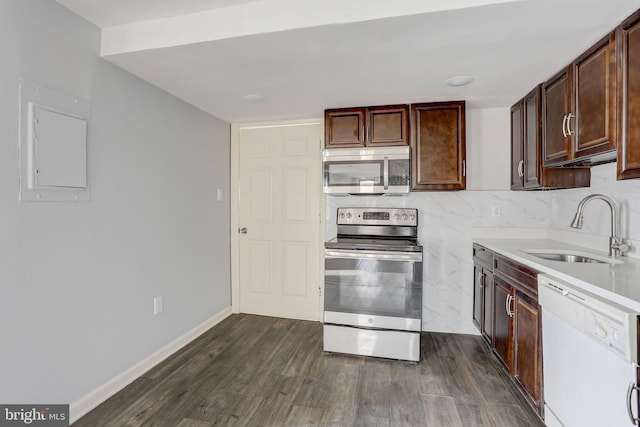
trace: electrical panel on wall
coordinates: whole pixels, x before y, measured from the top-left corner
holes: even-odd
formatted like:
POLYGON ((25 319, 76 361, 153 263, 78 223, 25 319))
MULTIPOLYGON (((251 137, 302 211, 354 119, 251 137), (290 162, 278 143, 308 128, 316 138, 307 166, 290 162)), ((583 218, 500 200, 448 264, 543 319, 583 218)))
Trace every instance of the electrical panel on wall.
POLYGON ((89 199, 89 191, 87 183, 87 126, 90 109, 87 101, 29 81, 20 80, 20 182, 19 201, 85 201, 89 199))

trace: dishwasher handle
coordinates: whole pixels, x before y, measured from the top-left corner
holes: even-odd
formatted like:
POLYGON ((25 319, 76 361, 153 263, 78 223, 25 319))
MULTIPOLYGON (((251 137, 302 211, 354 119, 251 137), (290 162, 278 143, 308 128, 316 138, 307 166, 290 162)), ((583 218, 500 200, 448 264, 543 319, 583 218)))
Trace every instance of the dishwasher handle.
POLYGON ((627 409, 629 417, 633 425, 638 425, 639 421, 640 423, 640 418, 634 416, 633 411, 632 404, 632 400, 633 391, 635 390, 636 391, 640 390, 640 387, 633 382, 630 382, 629 386, 627 390, 627 409))

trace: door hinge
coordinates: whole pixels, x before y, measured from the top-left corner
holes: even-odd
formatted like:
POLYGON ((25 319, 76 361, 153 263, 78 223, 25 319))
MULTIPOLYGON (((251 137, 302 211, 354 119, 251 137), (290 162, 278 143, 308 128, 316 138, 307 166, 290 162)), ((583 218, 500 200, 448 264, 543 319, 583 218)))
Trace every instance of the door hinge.
POLYGON ((321 296, 322 296, 322 287, 318 287, 318 295, 321 296))

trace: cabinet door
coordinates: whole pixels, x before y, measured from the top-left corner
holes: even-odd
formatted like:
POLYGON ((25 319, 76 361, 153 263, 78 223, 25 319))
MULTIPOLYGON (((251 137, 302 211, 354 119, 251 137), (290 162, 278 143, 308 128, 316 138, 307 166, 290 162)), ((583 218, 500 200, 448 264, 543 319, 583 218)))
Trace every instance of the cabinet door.
POLYGON ((616 84, 615 31, 601 40, 581 56, 573 63, 574 91, 572 114, 567 126, 573 135, 573 158, 578 159, 615 150, 616 146, 616 84))
POLYGON ((621 145, 618 150, 617 173, 619 179, 640 178, 640 39, 640 10, 629 17, 618 29, 618 37, 621 47, 621 59, 619 63, 619 72, 618 76, 620 80, 618 85, 619 117, 620 128, 618 134, 621 140, 621 145))
POLYGON ((339 148, 364 146, 365 142, 365 108, 351 108, 349 109, 343 109, 325 110, 325 148, 339 148))
POLYGON ((515 295, 514 338, 514 358, 513 369, 515 378, 531 402, 540 410, 542 406, 542 361, 540 312, 538 302, 516 290, 515 295))
POLYGON ((538 86, 524 97, 523 104, 524 132, 524 187, 529 189, 542 187, 541 176, 541 124, 541 86, 538 86))
POLYGON ((411 187, 412 191, 447 190, 461 190, 466 188, 465 151, 465 101, 460 101, 451 102, 416 104, 411 106, 412 131, 411 138, 412 160, 411 187))
POLYGON ((366 145, 373 146, 384 146, 409 145, 409 110, 407 105, 398 105, 396 106, 389 106, 369 107, 367 110, 367 126, 366 145))
POLYGON ((495 308, 493 303, 494 293, 494 281, 493 274, 487 270, 483 268, 483 292, 484 296, 483 309, 482 334, 486 341, 491 343, 493 339, 493 313, 495 308))
POLYGON ((544 159, 543 166, 552 166, 569 160, 569 150, 571 146, 570 136, 566 132, 566 124, 567 116, 571 110, 571 68, 567 68, 554 76, 542 86, 542 139, 544 159))
POLYGON ((523 113, 523 101, 521 100, 511 107, 511 183, 510 188, 513 190, 521 189, 523 186, 524 162, 524 136, 523 113))
POLYGON ((512 318, 507 311, 507 307, 511 311, 511 288, 508 284, 498 277, 494 276, 494 308, 495 306, 493 321, 493 349, 498 358, 504 365, 509 372, 511 372, 512 344, 512 318))
POLYGON ((482 332, 483 328, 484 296, 484 291, 483 276, 482 267, 474 264, 474 282, 473 305, 473 317, 472 319, 475 326, 482 332))

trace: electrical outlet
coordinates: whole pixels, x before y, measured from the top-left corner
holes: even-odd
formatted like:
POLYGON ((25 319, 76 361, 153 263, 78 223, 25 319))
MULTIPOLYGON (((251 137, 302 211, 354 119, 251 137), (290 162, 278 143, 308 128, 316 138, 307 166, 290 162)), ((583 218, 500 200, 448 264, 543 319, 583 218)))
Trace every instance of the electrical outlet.
POLYGON ((501 209, 500 205, 492 205, 491 208, 491 213, 493 217, 500 217, 501 215, 501 209))
POLYGON ((163 298, 162 296, 158 296, 153 299, 154 305, 154 315, 157 315, 163 312, 163 298))

